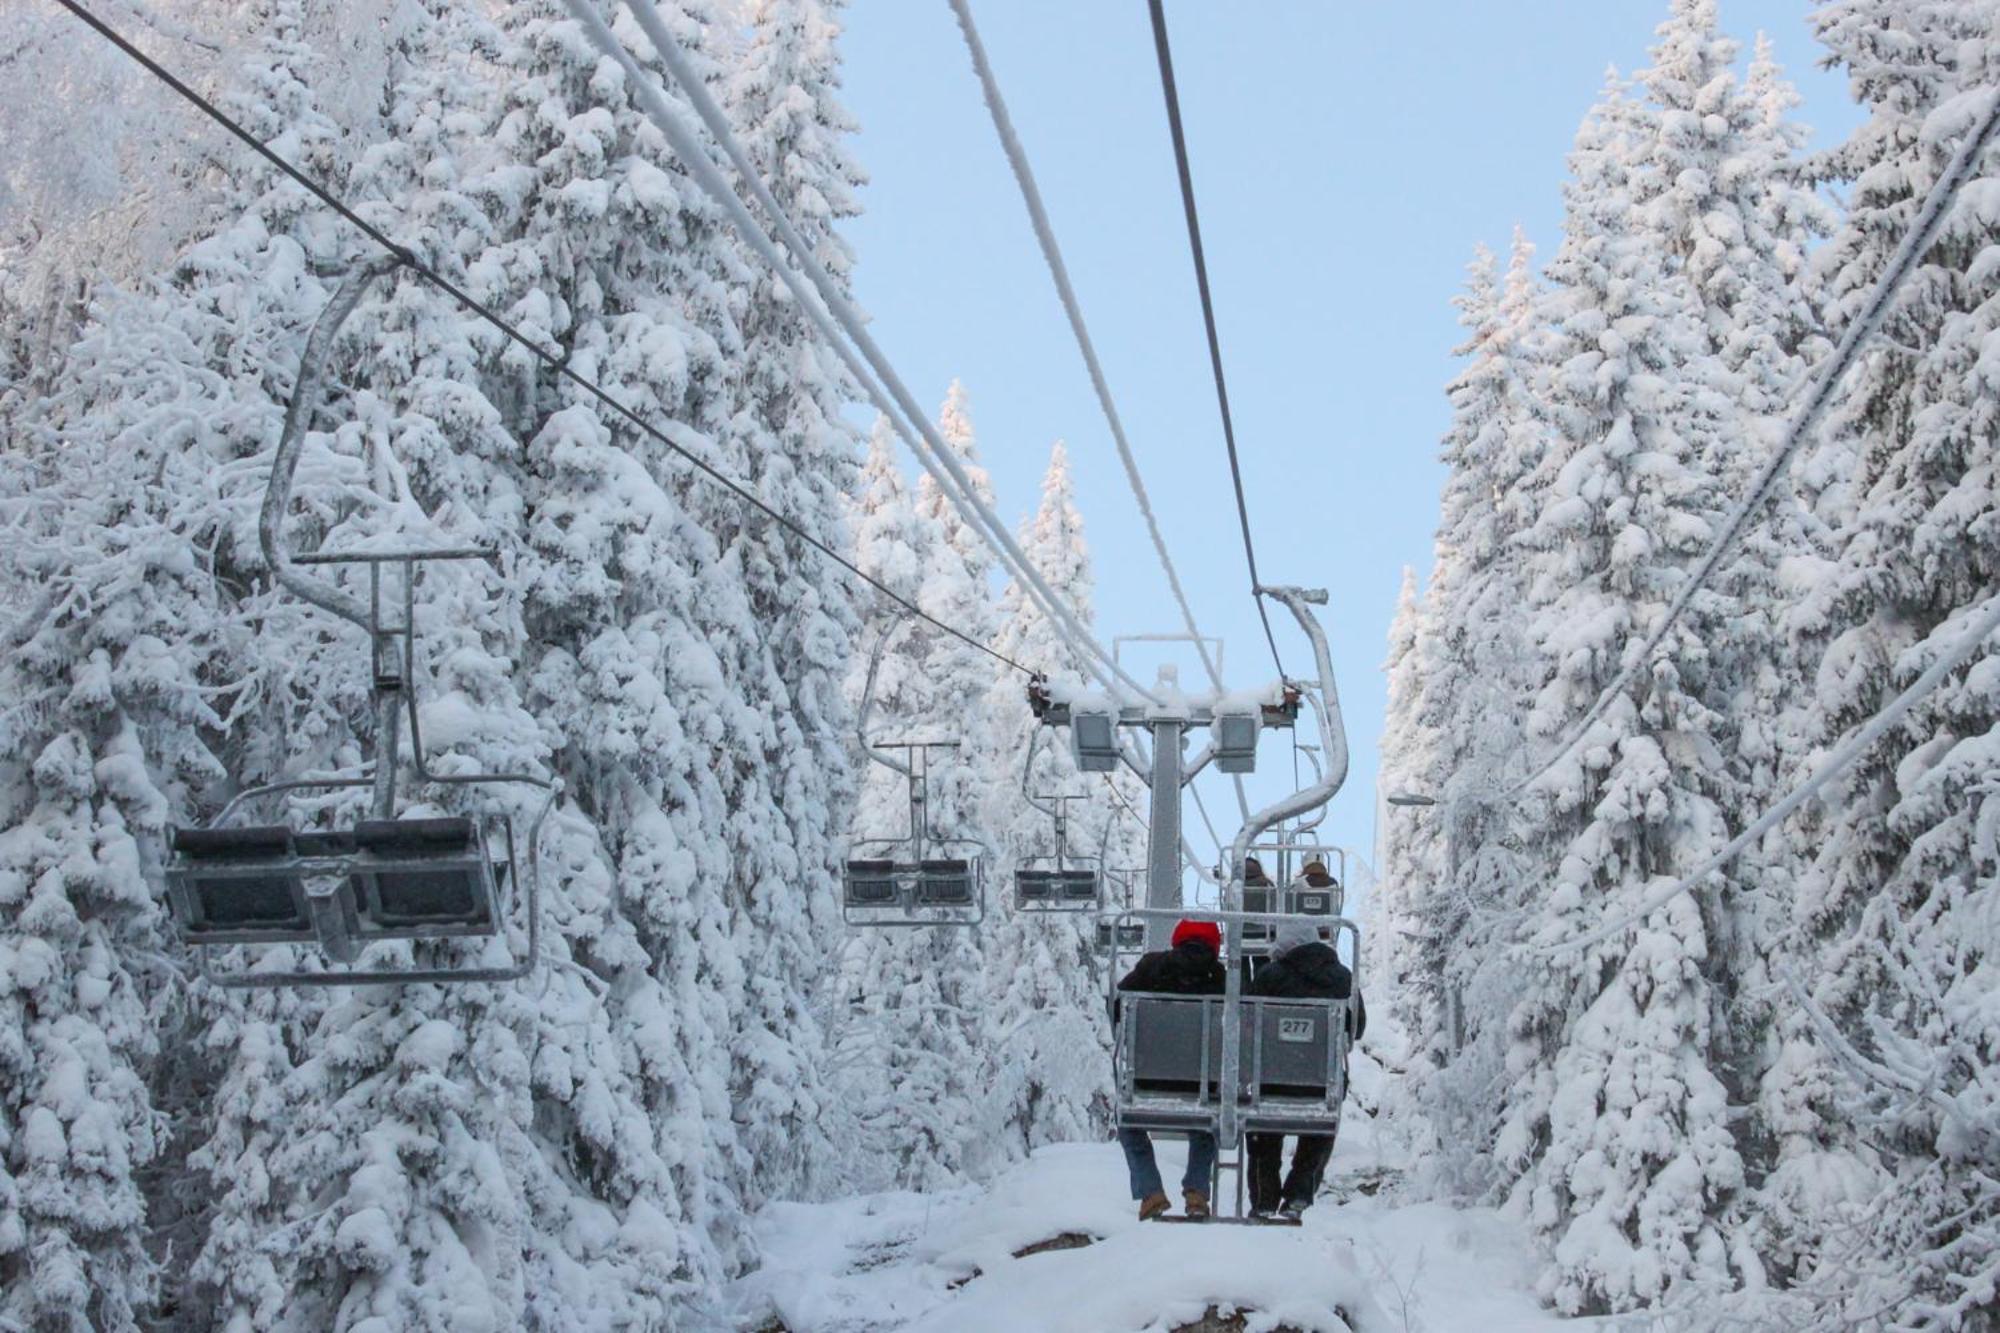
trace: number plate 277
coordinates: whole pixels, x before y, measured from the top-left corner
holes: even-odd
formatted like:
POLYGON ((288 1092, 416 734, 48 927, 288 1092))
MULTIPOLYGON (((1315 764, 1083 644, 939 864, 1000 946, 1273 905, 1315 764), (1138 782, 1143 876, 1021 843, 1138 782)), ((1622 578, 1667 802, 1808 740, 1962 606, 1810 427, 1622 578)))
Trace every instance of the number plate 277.
POLYGON ((1309 1043, 1313 1040, 1316 1024, 1313 1018, 1289 1018, 1281 1017, 1278 1022, 1278 1037, 1281 1042, 1294 1043, 1309 1043))

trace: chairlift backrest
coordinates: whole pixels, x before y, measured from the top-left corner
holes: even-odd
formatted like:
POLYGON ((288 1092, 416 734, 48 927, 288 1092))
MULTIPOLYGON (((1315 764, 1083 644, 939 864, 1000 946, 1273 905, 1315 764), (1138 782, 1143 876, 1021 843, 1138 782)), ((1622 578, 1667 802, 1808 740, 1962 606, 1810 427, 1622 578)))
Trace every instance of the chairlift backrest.
POLYGON ((177 828, 170 831, 167 881, 184 939, 194 943, 305 942, 315 937, 292 831, 281 824, 219 829, 177 828))

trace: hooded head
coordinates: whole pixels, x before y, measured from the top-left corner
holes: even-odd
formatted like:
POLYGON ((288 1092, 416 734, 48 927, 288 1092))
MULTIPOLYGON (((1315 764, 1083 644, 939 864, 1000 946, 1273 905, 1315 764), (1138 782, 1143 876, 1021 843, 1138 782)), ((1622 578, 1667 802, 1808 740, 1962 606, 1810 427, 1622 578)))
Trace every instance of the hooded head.
POLYGON ((1315 858, 1305 863, 1301 873, 1307 878, 1331 878, 1324 861, 1315 858))
POLYGON ((1176 925, 1171 937, 1171 945, 1177 948, 1185 943, 1194 942, 1203 945, 1211 953, 1219 956, 1221 944, 1221 932, 1214 922, 1183 920, 1176 925))
POLYGON ((1319 929, 1312 924, 1296 921, 1287 921, 1278 925, 1274 935, 1273 948, 1274 955, 1281 955, 1303 945, 1320 942, 1319 929))
POLYGON ((1245 883, 1251 885, 1269 885, 1270 881, 1258 858, 1252 856, 1246 858, 1244 865, 1244 873, 1245 883))

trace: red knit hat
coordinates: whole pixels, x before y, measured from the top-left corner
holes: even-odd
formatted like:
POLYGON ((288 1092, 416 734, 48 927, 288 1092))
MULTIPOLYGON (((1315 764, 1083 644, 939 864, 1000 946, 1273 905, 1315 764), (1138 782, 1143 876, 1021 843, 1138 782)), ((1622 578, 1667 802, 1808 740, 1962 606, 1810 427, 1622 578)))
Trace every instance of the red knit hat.
POLYGON ((1176 925, 1171 937, 1171 943, 1175 948, 1188 941, 1196 941, 1206 944, 1212 952, 1219 954, 1221 946, 1221 932, 1214 922, 1183 920, 1176 925))

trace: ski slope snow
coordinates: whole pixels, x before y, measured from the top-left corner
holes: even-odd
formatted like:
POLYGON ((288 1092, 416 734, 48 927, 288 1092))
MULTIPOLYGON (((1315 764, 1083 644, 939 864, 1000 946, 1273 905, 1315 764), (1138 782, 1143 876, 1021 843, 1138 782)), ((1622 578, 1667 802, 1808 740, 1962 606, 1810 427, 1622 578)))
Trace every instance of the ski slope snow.
MULTIPOLYGON (((1169 1333, 1216 1311, 1243 1313, 1246 1333, 1477 1329, 1485 1333, 1522 1333, 1568 1325, 1537 1305, 1531 1290, 1539 1268, 1525 1233, 1490 1210, 1456 1210, 1440 1204, 1402 1204, 1363 1192, 1394 1176, 1374 1144, 1370 1122, 1356 1115, 1337 1148, 1326 1191, 1301 1228, 1138 1223, 1127 1190, 1123 1158, 1115 1142, 1046 1147, 989 1183, 937 1193, 890 1192, 815 1204, 773 1203, 757 1219, 763 1266, 728 1289, 725 1319, 737 1328, 805 1333, 1024 1333, 1169 1333), (1064 1237, 1092 1237, 1087 1245, 1022 1254, 1028 1247, 1064 1237)), ((1174 1182, 1184 1158, 1183 1144, 1163 1139, 1158 1145, 1163 1175, 1174 1182)))

